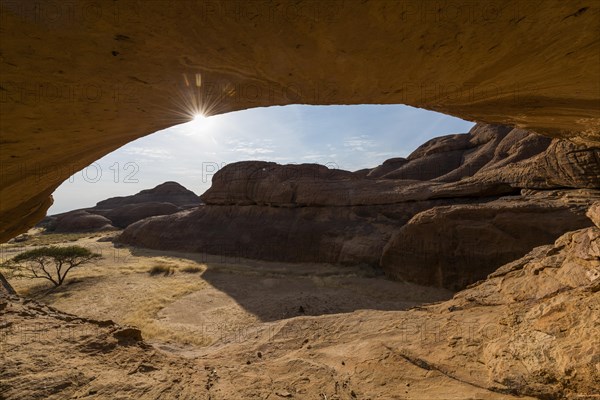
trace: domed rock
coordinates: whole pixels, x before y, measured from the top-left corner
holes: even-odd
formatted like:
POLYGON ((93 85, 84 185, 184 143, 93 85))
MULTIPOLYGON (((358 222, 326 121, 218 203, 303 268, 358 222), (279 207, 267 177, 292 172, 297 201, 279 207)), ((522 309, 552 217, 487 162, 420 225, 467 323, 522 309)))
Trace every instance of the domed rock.
POLYGON ((269 207, 250 205, 248 206, 206 206, 172 215, 149 218, 128 226, 117 240, 127 244, 156 249, 165 249, 277 261, 333 263, 349 263, 378 265, 378 257, 384 244, 391 234, 389 229, 369 224, 369 217, 361 216, 349 208, 322 208, 306 207, 297 209, 269 207))
POLYGON ((114 230, 116 229, 111 223, 109 219, 100 215, 92 214, 84 210, 77 210, 75 211, 66 213, 57 217, 50 230, 56 233, 67 233, 90 232, 97 232, 114 230))
POLYGON ((444 136, 432 139, 422 145, 409 155, 407 164, 382 176, 387 179, 404 179, 433 180, 439 182, 453 182, 472 176, 482 169, 487 168, 495 168, 529 158, 545 151, 550 143, 550 139, 530 132, 499 125, 477 124, 471 129, 469 133, 444 136))
POLYGON ((128 196, 110 198, 99 202, 91 209, 111 209, 126 205, 153 202, 170 203, 179 206, 199 205, 201 203, 199 197, 194 193, 183 186, 176 182, 169 181, 150 189, 143 190, 134 195, 128 196))

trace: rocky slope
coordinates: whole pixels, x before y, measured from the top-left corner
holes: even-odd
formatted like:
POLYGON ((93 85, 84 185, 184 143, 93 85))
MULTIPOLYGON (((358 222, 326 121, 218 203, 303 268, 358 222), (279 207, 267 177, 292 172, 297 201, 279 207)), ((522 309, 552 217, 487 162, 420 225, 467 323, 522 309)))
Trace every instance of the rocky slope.
POLYGON ((422 145, 405 159, 392 159, 371 170, 357 173, 330 169, 316 164, 286 165, 256 161, 229 164, 215 175, 210 189, 201 196, 206 205, 189 212, 144 220, 129 226, 119 238, 123 243, 143 247, 229 255, 267 260, 367 264, 382 268, 391 278, 445 287, 455 290, 481 279, 501 265, 522 256, 536 246, 550 243, 567 231, 590 226, 584 212, 600 194, 600 160, 598 148, 584 148, 517 129, 495 125, 478 124, 468 133, 435 138, 422 145))
POLYGON ((72 211, 65 213, 46 217, 39 225, 49 230, 57 233, 80 232, 95 232, 124 228, 133 223, 152 216, 167 215, 197 206, 201 204, 199 197, 191 191, 176 182, 166 182, 151 189, 143 190, 136 194, 128 196, 110 198, 97 203, 95 207, 72 211))
POLYGON ((484 280, 456 294, 451 300, 406 311, 382 311, 366 310, 316 317, 299 317, 266 323, 249 335, 233 334, 193 356, 184 358, 159 351, 145 344, 135 329, 121 327, 111 323, 81 319, 35 303, 4 295, 0 297, 2 368, 0 372, 0 394, 7 399, 61 399, 71 397, 109 399, 134 397, 144 399, 182 399, 281 398, 350 400, 356 398, 458 399, 471 398, 500 399, 570 399, 593 398, 600 388, 600 342, 597 334, 600 318, 600 202, 588 210, 588 216, 598 225, 564 234, 553 244, 537 247, 522 258, 504 265, 484 280))

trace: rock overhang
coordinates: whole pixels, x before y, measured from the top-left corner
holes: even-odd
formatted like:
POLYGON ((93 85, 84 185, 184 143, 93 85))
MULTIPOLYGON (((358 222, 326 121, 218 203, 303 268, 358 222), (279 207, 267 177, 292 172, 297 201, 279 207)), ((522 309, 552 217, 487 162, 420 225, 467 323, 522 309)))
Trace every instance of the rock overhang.
POLYGON ((127 2, 60 5, 42 1, 37 9, 18 2, 2 2, 0 81, 2 88, 0 203, 1 241, 9 239, 40 220, 51 203, 50 194, 66 177, 127 142, 191 118, 198 107, 210 115, 261 106, 293 104, 406 104, 446 113, 470 120, 511 125, 593 146, 600 144, 600 23, 600 5, 584 1, 560 2, 507 1, 482 5, 471 1, 426 2, 412 0, 396 2, 364 2, 336 1, 335 6, 314 0, 296 3, 246 2, 127 2))

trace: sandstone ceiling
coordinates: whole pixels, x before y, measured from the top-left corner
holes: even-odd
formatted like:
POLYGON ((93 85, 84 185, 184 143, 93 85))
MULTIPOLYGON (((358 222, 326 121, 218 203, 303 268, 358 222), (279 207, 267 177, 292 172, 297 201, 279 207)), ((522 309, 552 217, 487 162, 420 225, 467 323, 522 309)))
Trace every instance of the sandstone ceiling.
POLYGON ((600 3, 596 1, 509 1, 480 3, 471 1, 317 1, 279 2, 263 1, 195 2, 183 1, 30 2, 2 1, 0 33, 0 71, 1 117, 0 128, 0 240, 5 241, 41 219, 52 202, 50 194, 69 175, 129 141, 189 119, 194 106, 214 114, 255 107, 291 104, 407 104, 450 114, 470 120, 507 124, 592 145, 600 144, 600 3))

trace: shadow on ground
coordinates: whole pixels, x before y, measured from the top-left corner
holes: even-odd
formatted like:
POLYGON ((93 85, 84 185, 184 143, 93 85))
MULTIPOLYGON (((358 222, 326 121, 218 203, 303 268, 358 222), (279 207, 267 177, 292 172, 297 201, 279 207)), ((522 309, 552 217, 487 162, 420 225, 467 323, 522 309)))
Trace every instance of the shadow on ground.
MULTIPOLYGON (((441 301, 451 298, 453 293, 448 290, 392 281, 388 280, 378 271, 366 266, 340 266, 325 264, 298 264, 269 262, 190 253, 178 253, 153 250, 131 248, 132 255, 139 257, 151 257, 162 256, 183 258, 206 265, 206 269, 201 274, 201 278, 211 285, 213 290, 189 295, 185 309, 186 318, 193 318, 193 312, 204 313, 226 307, 232 300, 249 313, 264 322, 273 321, 299 316, 314 316, 327 314, 346 313, 361 309, 384 310, 404 310, 426 303, 441 301)), ((190 274, 190 279, 194 279, 195 274, 190 274)))
POLYGON ((21 295, 34 300, 39 300, 48 303, 52 298, 69 297, 78 291, 83 291, 91 287, 105 278, 101 276, 85 276, 87 277, 67 278, 63 284, 57 287, 48 281, 42 280, 27 289, 28 291, 19 293, 21 295))

